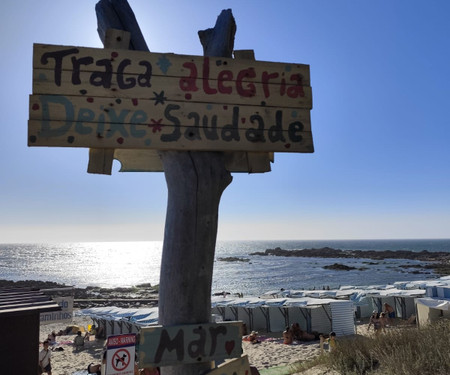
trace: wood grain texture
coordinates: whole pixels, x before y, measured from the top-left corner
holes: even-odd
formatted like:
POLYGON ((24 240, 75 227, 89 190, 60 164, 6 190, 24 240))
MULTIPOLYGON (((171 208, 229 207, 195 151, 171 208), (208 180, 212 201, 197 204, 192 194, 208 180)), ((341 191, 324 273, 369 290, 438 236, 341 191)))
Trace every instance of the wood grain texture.
MULTIPOLYGON (((159 311, 160 325, 173 325, 185 323, 208 323, 211 317, 211 296, 212 278, 217 232, 219 203, 222 193, 232 180, 230 173, 225 168, 224 154, 215 152, 175 152, 170 151, 161 153, 168 189, 168 202, 161 268, 159 311)), ((202 38, 205 56, 220 52, 220 56, 231 57, 234 45, 234 35, 236 27, 231 11, 222 11, 217 20, 215 29, 223 31, 217 33, 209 31, 208 38, 202 38)), ((209 370, 212 366, 207 362, 185 366, 171 366, 162 368, 162 375, 195 375, 209 370)))
MULTIPOLYGON (((111 175, 114 156, 114 148, 89 148, 89 158, 87 172, 93 174, 102 174, 111 175)), ((128 49, 130 38, 130 33, 122 30, 108 29, 106 32, 104 43, 105 47, 124 49, 128 49)))

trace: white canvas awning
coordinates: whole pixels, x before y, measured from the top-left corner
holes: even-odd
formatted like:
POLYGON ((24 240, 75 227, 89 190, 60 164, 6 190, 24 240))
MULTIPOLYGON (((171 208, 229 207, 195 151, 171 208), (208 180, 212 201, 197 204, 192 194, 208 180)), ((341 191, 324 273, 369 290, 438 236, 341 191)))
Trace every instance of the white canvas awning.
POLYGON ((415 301, 419 304, 421 304, 427 306, 427 307, 441 310, 448 311, 450 310, 450 300, 446 300, 429 298, 419 298, 415 301))

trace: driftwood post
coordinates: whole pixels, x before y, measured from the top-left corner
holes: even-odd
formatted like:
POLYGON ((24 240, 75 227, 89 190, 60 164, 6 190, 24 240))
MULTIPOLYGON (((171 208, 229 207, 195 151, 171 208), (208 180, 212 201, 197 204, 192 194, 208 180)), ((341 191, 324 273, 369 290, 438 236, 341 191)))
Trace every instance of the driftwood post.
MULTIPOLYGON (((225 168, 223 152, 161 152, 161 156, 168 188, 168 201, 160 279, 159 296, 159 324, 166 325, 204 323, 211 321, 211 291, 213 267, 218 221, 218 212, 221 195, 232 179, 230 174, 225 168)), ((199 32, 200 39, 204 49, 205 56, 231 57, 233 49, 236 26, 231 11, 227 9, 218 17, 215 28, 199 32)), ((163 368, 163 374, 197 374, 210 368, 209 362, 191 365, 174 366, 163 368)))
MULTIPOLYGON (((232 179, 230 172, 226 170, 223 152, 188 152, 166 151, 160 153, 168 188, 168 199, 160 280, 159 299, 159 324, 167 325, 205 323, 210 321, 211 311, 211 291, 214 255, 216 242, 218 219, 218 212, 221 195, 232 179)), ((131 9, 126 1, 102 0, 96 6, 100 38, 104 41, 106 30, 110 28, 120 29, 131 32, 130 49, 148 50, 131 9)), ((236 25, 230 9, 221 13, 214 28, 198 32, 206 56, 232 57, 236 25)), ((198 374, 211 368, 210 362, 195 364, 166 367, 162 368, 162 375, 177 374, 189 375, 198 374)))
MULTIPOLYGON (((214 254, 217 230, 219 201, 222 193, 231 181, 230 173, 225 169, 223 153, 218 152, 161 152, 169 194, 161 271, 160 298, 160 323, 166 325, 209 322, 210 316, 211 286, 214 254)), ((231 11, 223 11, 218 19, 216 27, 199 33, 206 55, 211 56, 231 57, 235 26, 231 11)))

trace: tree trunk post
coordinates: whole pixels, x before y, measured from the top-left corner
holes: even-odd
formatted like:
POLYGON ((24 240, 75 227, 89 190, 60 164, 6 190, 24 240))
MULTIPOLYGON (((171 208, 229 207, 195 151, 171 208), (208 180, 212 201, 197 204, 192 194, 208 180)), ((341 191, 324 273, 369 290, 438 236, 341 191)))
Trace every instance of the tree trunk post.
MULTIPOLYGON (((224 153, 218 152, 194 152, 164 151, 159 153, 163 164, 168 190, 168 201, 165 228, 159 292, 159 324, 166 325, 209 323, 211 316, 211 292, 214 257, 217 233, 219 204, 222 193, 232 180, 231 174, 225 167, 224 153)), ((99 33, 101 40, 105 40, 106 30, 110 28, 131 32, 130 49, 149 51, 132 11, 126 0, 100 0, 96 6, 99 33)), ((231 10, 223 10, 219 16, 214 28, 198 32, 205 56, 232 57, 236 27, 231 10)), ((212 365, 208 362, 194 364, 162 367, 162 375, 197 375, 210 369, 212 365)))
MULTIPOLYGON (((217 233, 219 204, 222 193, 232 180, 230 172, 225 169, 223 152, 177 152, 160 152, 168 188, 168 201, 160 279, 159 296, 159 324, 164 325, 208 323, 211 317, 211 293, 214 257, 217 233)), ((214 28, 199 32, 205 56, 231 57, 234 43, 235 23, 230 9, 221 13, 214 28)), ((162 375, 194 375, 210 369, 210 362, 198 364, 162 367, 162 375)))

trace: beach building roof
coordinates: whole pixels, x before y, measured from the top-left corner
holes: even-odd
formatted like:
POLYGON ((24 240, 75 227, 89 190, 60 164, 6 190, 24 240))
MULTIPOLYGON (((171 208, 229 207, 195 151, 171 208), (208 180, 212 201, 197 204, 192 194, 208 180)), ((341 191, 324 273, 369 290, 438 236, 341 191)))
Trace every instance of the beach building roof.
POLYGON ((40 313, 48 312, 60 311, 61 307, 41 291, 28 288, 2 288, 0 291, 0 331, 1 333, 0 350, 3 360, 1 370, 1 374, 36 374, 38 359, 40 313), (18 358, 20 352, 20 360, 12 360, 18 358))
POLYGON ((39 290, 34 290, 27 288, 9 288, 3 289, 0 289, 0 317, 13 316, 21 315, 21 316, 44 312, 57 311, 61 310, 60 306, 49 297, 39 290))

